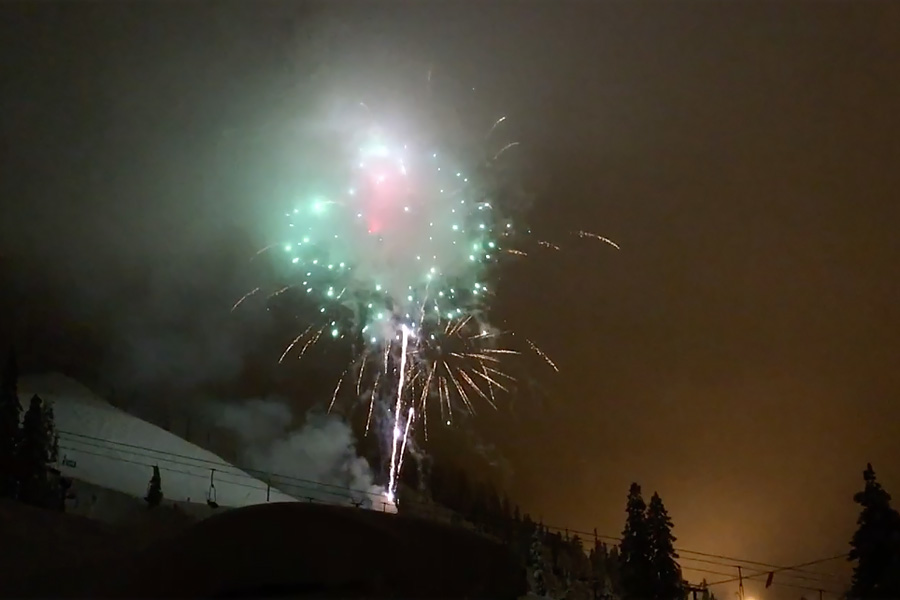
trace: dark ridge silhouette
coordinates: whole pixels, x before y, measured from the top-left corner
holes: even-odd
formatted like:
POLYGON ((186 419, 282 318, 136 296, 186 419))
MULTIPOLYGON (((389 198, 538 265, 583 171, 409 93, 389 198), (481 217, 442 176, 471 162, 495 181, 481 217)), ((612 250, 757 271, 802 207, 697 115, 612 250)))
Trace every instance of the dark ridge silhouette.
POLYGON ((467 598, 516 599, 526 592, 525 573, 508 549, 479 535, 443 524, 397 515, 307 503, 274 503, 231 510, 209 518, 171 537, 117 559, 66 571, 58 577, 45 572, 14 590, 19 597, 186 598, 293 597, 392 598, 467 598))

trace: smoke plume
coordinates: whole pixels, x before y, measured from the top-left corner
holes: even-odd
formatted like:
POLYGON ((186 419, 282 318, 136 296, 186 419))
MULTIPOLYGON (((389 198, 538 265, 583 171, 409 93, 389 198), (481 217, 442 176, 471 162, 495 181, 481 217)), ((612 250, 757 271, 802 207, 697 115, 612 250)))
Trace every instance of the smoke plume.
POLYGON ((293 430, 293 414, 286 404, 277 401, 256 399, 237 404, 230 404, 216 407, 215 424, 236 433, 240 439, 239 461, 244 468, 263 472, 271 477, 272 484, 283 492, 299 499, 339 505, 353 505, 379 509, 393 509, 393 504, 386 501, 384 488, 375 484, 373 472, 367 460, 357 455, 354 436, 349 426, 338 417, 314 412, 307 413, 303 426, 293 430))

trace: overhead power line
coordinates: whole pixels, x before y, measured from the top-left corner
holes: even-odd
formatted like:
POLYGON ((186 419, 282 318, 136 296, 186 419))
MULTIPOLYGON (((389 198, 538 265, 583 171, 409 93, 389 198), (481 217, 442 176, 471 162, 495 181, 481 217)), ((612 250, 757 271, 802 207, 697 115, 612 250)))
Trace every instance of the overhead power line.
MULTIPOLYGON (((812 591, 820 591, 827 592, 831 594, 840 595, 841 592, 830 589, 826 587, 814 587, 807 585, 801 585, 796 583, 788 582, 773 581, 772 585, 802 589, 812 591)), ((687 571, 718 575, 729 577, 731 574, 713 570, 693 567, 686 567, 682 566, 682 571, 687 571)), ((749 579, 744 575, 743 580, 749 579)), ((832 583, 832 585, 839 585, 836 583, 832 583)), ((707 586, 714 585, 707 583, 707 586)))
MULTIPOLYGON (((743 576, 743 579, 751 579, 776 573, 794 570, 798 570, 804 567, 812 566, 840 559, 847 558, 848 553, 844 553, 836 555, 806 562, 791 566, 785 567, 775 567, 768 571, 763 571, 753 574, 743 576)), ((731 583, 741 580, 740 576, 709 583, 709 586, 731 583)), ((821 589, 794 585, 794 587, 801 587, 815 591, 821 589)), ((780 585, 787 585, 785 582, 780 585)), ((773 581, 773 584, 777 583, 773 581)))
MULTIPOLYGON (((228 483, 246 488, 263 489, 270 485, 294 488, 300 490, 315 490, 317 494, 325 493, 340 499, 350 499, 361 494, 375 496, 368 491, 252 469, 239 468, 222 460, 213 460, 67 431, 58 431, 63 441, 89 448, 60 445, 60 449, 71 451, 115 461, 149 467, 157 465, 163 470, 205 479, 206 475, 188 471, 183 468, 214 470, 221 476, 229 476, 228 483), (104 450, 134 457, 133 459, 96 452, 104 450), (162 459, 179 469, 158 464, 162 459), (247 479, 243 483, 230 478, 247 479), (145 459, 153 462, 144 462, 134 459, 145 459)), ((754 560, 676 547, 682 561, 691 561, 728 568, 750 566, 756 573, 745 575, 744 580, 765 576, 771 573, 782 573, 791 577, 840 586, 834 575, 803 569, 812 566, 847 557, 846 553, 789 566, 785 566, 754 560), (816 578, 831 579, 827 582, 816 578)), ((621 537, 589 532, 571 528, 543 525, 547 530, 579 536, 586 540, 621 542, 621 537)), ((683 565, 682 569, 724 576, 728 573, 683 565)), ((740 577, 729 578, 707 584, 711 586, 737 582, 740 577)), ((783 582, 772 583, 817 591, 821 589, 783 582)))
MULTIPOLYGON (((682 560, 690 560, 719 566, 735 568, 739 566, 750 565, 757 572, 744 578, 763 576, 773 571, 786 573, 793 577, 801 578, 805 575, 817 577, 833 578, 832 575, 804 569, 802 567, 815 565, 848 556, 846 553, 838 556, 813 561, 792 566, 775 565, 770 563, 705 552, 697 551, 684 548, 675 548, 682 560), (686 553, 706 558, 696 558, 692 556, 684 556, 686 553), (766 567, 761 570, 757 567, 766 567), (708 559, 719 559, 714 561, 708 559)), ((621 543, 621 537, 597 534, 573 529, 545 525, 546 529, 579 536, 588 539, 593 538, 621 543)), ((739 580, 737 576, 726 581, 717 583, 728 583, 739 580)), ((831 584, 839 584, 839 581, 832 581, 831 584)))
MULTIPOLYGON (((814 571, 798 570, 794 571, 784 571, 784 575, 799 579, 815 581, 832 581, 836 583, 840 583, 840 578, 832 574, 814 571)), ((700 570, 699 568, 683 564, 683 561, 688 561, 725 567, 738 568, 744 565, 725 563, 720 561, 691 557, 680 556, 680 560, 683 569, 700 570)), ((756 573, 753 575, 766 575, 772 571, 755 568, 756 573)), ((717 573, 724 576, 731 577, 733 573, 717 573)))

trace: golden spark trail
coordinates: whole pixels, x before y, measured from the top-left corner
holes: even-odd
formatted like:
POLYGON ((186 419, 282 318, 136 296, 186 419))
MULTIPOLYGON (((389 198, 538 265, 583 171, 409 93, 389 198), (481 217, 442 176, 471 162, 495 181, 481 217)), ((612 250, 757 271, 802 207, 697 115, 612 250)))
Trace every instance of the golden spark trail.
POLYGON ((473 371, 473 373, 481 377, 487 381, 491 384, 496 386, 505 392, 509 393, 508 389, 497 381, 486 374, 479 371, 473 371))
POLYGON ((484 365, 484 369, 489 372, 490 372, 507 379, 513 382, 517 382, 518 380, 516 378, 509 374, 493 368, 484 365))
POLYGON ((293 286, 286 286, 274 292, 267 297, 267 299, 270 299, 275 297, 283 293, 289 289, 293 286))
POLYGON ((365 365, 367 361, 367 353, 364 353, 360 359, 360 365, 359 372, 357 378, 356 391, 357 397, 361 396, 361 386, 364 374, 365 365))
POLYGON ((312 326, 310 326, 296 337, 286 348, 282 354, 278 361, 279 365, 283 361, 286 356, 298 341, 306 335, 312 328, 312 326))
POLYGON ((482 333, 472 336, 468 339, 472 340, 487 339, 497 337, 499 337, 503 334, 499 333, 495 333, 484 331, 482 333))
POLYGON ((441 409, 442 413, 442 418, 446 416, 448 425, 453 416, 452 411, 452 406, 449 400, 449 396, 446 379, 440 377, 439 384, 441 409), (447 414, 444 416, 444 409, 445 403, 447 408, 447 414))
POLYGON ((236 309, 249 297, 257 293, 261 288, 257 287, 244 295, 235 303, 231 309, 232 313, 236 309))
POLYGON ((471 320, 471 315, 467 315, 465 319, 458 320, 452 328, 447 334, 449 337, 454 335, 471 320))
POLYGON ((488 387, 492 402, 496 403, 496 401, 493 388, 493 384, 491 380, 487 376, 486 366, 483 362, 479 362, 483 372, 478 374, 483 374, 488 381, 488 387))
POLYGON ((259 250, 250 258, 250 262, 252 262, 255 258, 269 250, 275 246, 279 244, 273 243, 259 250))
POLYGON ((544 360, 552 367, 555 372, 559 372, 559 368, 557 366, 537 345, 533 343, 530 339, 526 338, 527 342, 533 351, 544 360))
POLYGON ((601 236, 597 234, 581 230, 575 233, 581 238, 586 238, 584 237, 592 238, 605 243, 613 247, 618 250, 621 250, 620 246, 615 242, 608 238, 601 236))
POLYGON ((469 384, 493 409, 497 410, 497 407, 493 401, 486 395, 484 393, 478 385, 476 385, 469 375, 464 371, 461 368, 458 372, 465 382, 469 384))
POLYGON ((499 358, 478 353, 469 353, 464 355, 460 355, 452 354, 458 356, 462 356, 495 363, 501 362, 499 358))
POLYGON ((370 427, 373 411, 378 385, 380 379, 376 378, 374 382, 371 396, 368 411, 364 435, 367 436, 370 427))
POLYGON ((454 375, 452 371, 445 360, 443 364, 447 372, 447 378, 453 383, 470 414, 475 415, 476 412, 467 394, 462 386, 454 375))
POLYGON ((433 376, 436 363, 432 363, 432 368, 428 369, 428 374, 420 399, 420 406, 423 416, 423 426, 426 442, 428 438, 428 420, 427 418, 428 412, 426 407, 428 394, 433 376))
POLYGON ((521 142, 511 142, 506 145, 502 148, 493 156, 492 161, 496 161, 502 154, 511 148, 519 145, 521 142))
POLYGON ((340 376, 334 390, 332 398, 326 413, 330 413, 335 403, 343 381, 346 374, 350 367, 348 367, 340 376))
POLYGON ((494 122, 494 123, 490 128, 485 136, 485 139, 489 138, 493 132, 501 123, 505 121, 507 117, 506 116, 502 116, 494 122))
POLYGON ((324 329, 324 326, 322 326, 311 339, 306 342, 300 352, 298 356, 298 360, 302 359, 302 358, 307 350, 318 341, 324 329))

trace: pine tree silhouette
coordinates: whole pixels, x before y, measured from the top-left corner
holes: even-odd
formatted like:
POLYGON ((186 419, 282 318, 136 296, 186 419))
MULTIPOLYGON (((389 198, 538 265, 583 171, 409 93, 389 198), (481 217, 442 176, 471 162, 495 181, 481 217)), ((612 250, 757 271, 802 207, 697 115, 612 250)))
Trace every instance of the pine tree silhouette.
POLYGON ((11 350, 0 379, 0 497, 14 498, 17 493, 17 448, 19 437, 21 414, 21 407, 17 393, 17 381, 18 373, 15 352, 11 350))
POLYGON ((627 600, 647 600, 653 597, 654 582, 655 578, 652 563, 652 550, 646 515, 646 505, 641 495, 641 487, 636 483, 631 483, 626 508, 627 516, 619 551, 619 574, 623 597, 627 600))
POLYGON ((849 597, 863 600, 896 598, 900 597, 900 515, 891 505, 891 496, 885 491, 877 480, 872 465, 868 464, 863 474, 865 485, 864 490, 855 494, 854 501, 861 506, 862 510, 857 521, 858 528, 852 538, 849 560, 856 562, 850 590, 849 597))
POLYGON ((591 569, 591 573, 592 579, 596 584, 595 590, 599 591, 605 586, 607 577, 606 562, 608 558, 608 550, 605 544, 595 539, 594 547, 589 551, 589 561, 591 569))
POLYGON ((59 438, 55 423, 55 416, 51 402, 42 402, 42 422, 46 438, 48 441, 47 455, 49 463, 54 464, 58 462, 59 446, 59 438))
POLYGON ((56 434, 52 419, 53 415, 52 409, 37 395, 33 395, 23 419, 17 454, 20 480, 19 497, 23 502, 39 506, 48 506, 56 496, 53 483, 49 476, 49 469, 55 461, 57 453, 56 434))
POLYGON ((153 465, 153 473, 148 486, 147 496, 145 498, 149 508, 153 508, 160 505, 163 498, 163 494, 161 484, 161 476, 158 466, 153 465))
POLYGON ((533 594, 540 596, 546 596, 547 592, 546 579, 545 571, 546 567, 543 555, 544 548, 541 531, 538 527, 534 532, 532 538, 529 561, 529 566, 531 567, 533 586, 533 594))
POLYGON ((594 548, 592 548, 589 554, 589 560, 591 571, 592 586, 594 598, 609 598, 613 596, 613 586, 612 577, 609 568, 609 548, 603 543, 599 541, 595 541, 594 548))
POLYGON ((619 551, 617 546, 614 545, 609 549, 606 564, 606 568, 609 579, 612 594, 619 597, 623 596, 621 581, 619 551))
POLYGON ((651 561, 655 577, 653 598, 657 600, 681 600, 684 596, 683 585, 681 571, 676 561, 678 555, 674 549, 674 543, 676 539, 671 532, 673 525, 671 520, 659 495, 654 492, 647 511, 647 523, 651 546, 651 561))

